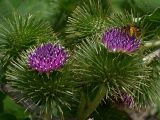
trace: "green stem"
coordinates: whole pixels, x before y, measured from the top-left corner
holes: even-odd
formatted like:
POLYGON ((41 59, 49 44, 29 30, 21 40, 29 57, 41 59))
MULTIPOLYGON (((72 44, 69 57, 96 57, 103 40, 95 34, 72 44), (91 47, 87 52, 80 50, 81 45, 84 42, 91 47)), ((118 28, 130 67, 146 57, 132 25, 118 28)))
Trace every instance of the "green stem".
POLYGON ((82 91, 80 101, 77 114, 77 118, 81 118, 82 115, 83 117, 84 108, 85 110, 86 102, 85 93, 83 92, 82 91))
POLYGON ((52 108, 51 110, 51 104, 46 107, 48 108, 45 108, 44 115, 44 119, 42 120, 52 120, 51 113, 52 115, 52 110, 51 112, 52 108))
POLYGON ((51 115, 48 113, 44 113, 44 120, 51 120, 51 115))
POLYGON ((78 114, 80 115, 76 117, 78 117, 78 120, 84 120, 88 118, 91 113, 95 110, 102 100, 106 94, 106 89, 104 85, 101 85, 98 91, 97 92, 96 96, 95 97, 92 101, 88 101, 87 103, 89 103, 84 105, 86 106, 81 108, 81 109, 79 112, 82 112, 78 114), (83 108, 83 111, 82 109, 83 108))

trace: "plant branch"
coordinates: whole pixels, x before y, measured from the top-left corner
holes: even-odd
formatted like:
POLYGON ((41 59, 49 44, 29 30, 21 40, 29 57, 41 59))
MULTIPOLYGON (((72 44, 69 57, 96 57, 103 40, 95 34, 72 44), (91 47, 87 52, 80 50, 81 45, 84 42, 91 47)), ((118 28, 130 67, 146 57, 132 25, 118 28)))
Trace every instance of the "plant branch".
POLYGON ((145 42, 144 46, 148 48, 160 46, 160 40, 152 40, 154 41, 149 41, 145 42))
POLYGON ((25 100, 18 101, 20 100, 18 99, 22 97, 22 94, 21 93, 14 90, 10 85, 6 84, 2 84, 0 87, 0 91, 6 94, 13 99, 16 103, 25 108, 27 108, 28 111, 32 113, 35 112, 36 109, 38 109, 38 105, 37 107, 36 104, 34 104, 29 98, 27 101, 25 100), (31 107, 27 107, 31 105, 32 105, 31 107))
POLYGON ((149 54, 145 57, 143 59, 144 63, 148 64, 152 62, 154 59, 159 58, 160 58, 160 49, 157 50, 149 54))
POLYGON ((97 92, 97 93, 95 97, 92 101, 88 101, 88 105, 87 103, 85 107, 82 108, 84 108, 83 111, 81 110, 82 111, 81 116, 78 116, 78 120, 83 120, 87 119, 92 112, 95 111, 95 110, 100 103, 103 99, 106 94, 106 89, 104 85, 101 85, 98 91, 97 92))
POLYGON ((86 103, 85 93, 83 92, 82 91, 80 101, 77 113, 77 117, 79 118, 83 116, 83 112, 85 112, 83 110, 85 109, 86 103))
POLYGON ((128 113, 128 114, 131 118, 133 120, 149 120, 147 119, 153 120, 157 120, 157 116, 156 118, 158 111, 157 113, 157 109, 152 107, 148 108, 144 109, 146 110, 137 111, 129 109, 127 109, 123 110, 127 113, 128 113))
POLYGON ((13 101, 24 108, 29 112, 32 114, 32 120, 41 120, 41 116, 38 114, 39 108, 37 105, 32 102, 32 100, 28 99, 27 101, 25 100, 20 100, 20 99, 22 96, 23 95, 19 92, 14 90, 10 85, 6 84, 0 84, 0 92, 1 92, 7 95, 11 98, 12 98, 13 101), (30 106, 32 107, 29 107, 30 106))

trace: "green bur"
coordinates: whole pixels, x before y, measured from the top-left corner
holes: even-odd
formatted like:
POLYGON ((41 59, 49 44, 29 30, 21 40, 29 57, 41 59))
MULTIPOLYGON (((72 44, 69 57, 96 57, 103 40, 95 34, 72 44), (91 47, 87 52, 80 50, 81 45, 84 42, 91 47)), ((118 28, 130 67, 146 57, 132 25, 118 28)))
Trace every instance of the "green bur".
MULTIPOLYGON (((112 96, 119 97, 118 94, 125 92, 126 93, 132 95, 134 99, 135 98, 137 93, 141 96, 141 91, 150 89, 150 87, 147 81, 151 81, 154 79, 150 78, 151 73, 151 69, 145 65, 144 64, 142 60, 143 56, 139 54, 137 52, 133 54, 128 54, 120 52, 113 52, 107 51, 106 47, 101 43, 97 42, 92 42, 93 40, 88 39, 87 42, 83 42, 78 48, 78 49, 75 53, 75 59, 73 71, 75 74, 76 78, 75 78, 81 85, 81 97, 80 101, 79 110, 77 114, 79 120, 83 120, 87 118, 97 107, 105 97, 108 98, 112 99, 112 96)), ((138 106, 138 104, 142 104, 137 100, 132 107, 138 106)), ((141 98, 139 97, 138 99, 142 99, 144 96, 141 98)))

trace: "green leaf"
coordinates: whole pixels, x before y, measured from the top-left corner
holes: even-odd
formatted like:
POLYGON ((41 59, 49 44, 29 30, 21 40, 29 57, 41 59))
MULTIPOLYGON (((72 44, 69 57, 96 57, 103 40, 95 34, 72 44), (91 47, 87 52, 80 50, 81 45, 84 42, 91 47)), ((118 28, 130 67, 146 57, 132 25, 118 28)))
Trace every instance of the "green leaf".
POLYGON ((144 31, 146 31, 146 35, 147 35, 151 37, 153 37, 157 35, 158 33, 160 36, 160 8, 158 8, 154 10, 153 13, 152 13, 149 15, 145 15, 142 19, 142 21, 143 25, 147 25, 148 26, 146 30, 144 31))
MULTIPOLYGON (((4 102, 4 111, 9 114, 16 116, 17 120, 22 120, 28 116, 30 114, 27 112, 25 112, 25 109, 18 105, 8 97, 6 97, 3 102, 4 102)), ((7 118, 6 120, 8 120, 7 118)))
POLYGON ((50 9, 48 9, 50 5, 48 4, 50 3, 49 0, 41 0, 37 1, 37 0, 32 1, 34 0, 29 0, 25 1, 19 0, 14 1, 10 0, 1 0, 0 3, 1 8, 0 9, 0 15, 3 16, 7 17, 11 16, 13 11, 17 11, 22 14, 25 15, 29 15, 27 14, 31 13, 35 15, 37 19, 49 19, 51 13, 50 9))
POLYGON ((138 14, 139 18, 140 17, 147 14, 151 14, 154 10, 160 6, 160 0, 112 0, 111 3, 111 5, 114 11, 118 11, 123 12, 121 11, 126 11, 130 12, 133 11, 138 14))
POLYGON ((160 6, 160 0, 140 0, 142 1, 138 0, 133 0, 135 5, 140 9, 146 13, 146 14, 151 13, 157 8, 160 6))
POLYGON ((78 0, 51 0, 51 9, 52 13, 51 14, 51 22, 55 31, 58 31, 62 33, 64 32, 64 29, 66 25, 68 17, 75 8, 79 1, 80 2, 79 0, 78 0))
POLYGON ((1 120, 17 120, 16 116, 12 115, 14 114, 5 113, 1 113, 0 116, 1 120))
POLYGON ((1 114, 4 110, 4 106, 3 101, 6 96, 1 92, 0 93, 0 99, 1 97, 0 102, 0 112, 1 114))

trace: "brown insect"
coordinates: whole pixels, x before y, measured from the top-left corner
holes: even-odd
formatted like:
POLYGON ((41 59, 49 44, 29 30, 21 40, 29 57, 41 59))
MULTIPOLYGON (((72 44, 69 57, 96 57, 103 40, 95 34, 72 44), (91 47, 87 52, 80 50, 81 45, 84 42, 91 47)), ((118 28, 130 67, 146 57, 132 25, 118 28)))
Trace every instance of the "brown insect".
POLYGON ((124 26, 122 29, 122 31, 126 33, 131 37, 133 36, 137 38, 140 37, 141 33, 140 29, 136 26, 134 25, 126 25, 128 26, 124 26))

